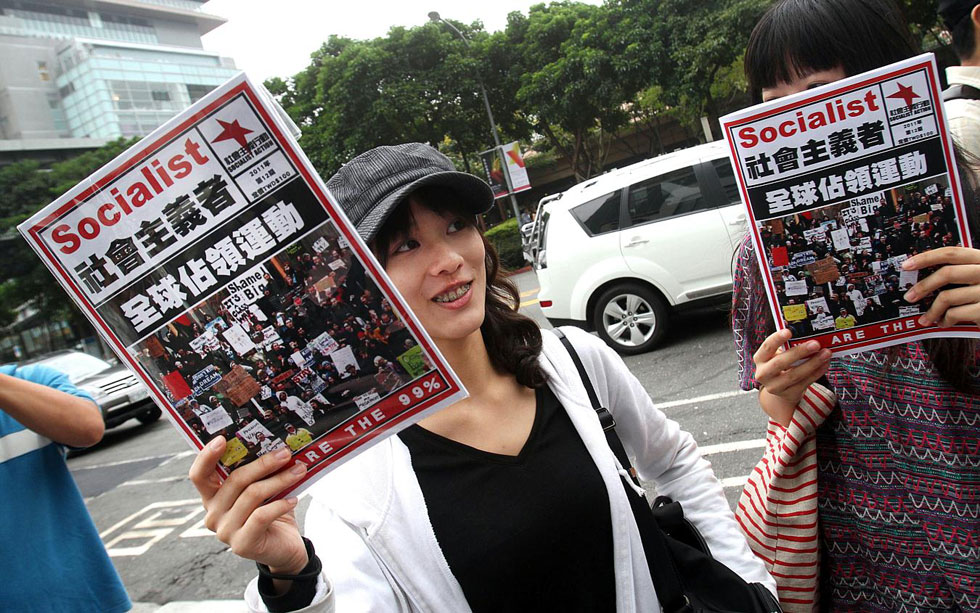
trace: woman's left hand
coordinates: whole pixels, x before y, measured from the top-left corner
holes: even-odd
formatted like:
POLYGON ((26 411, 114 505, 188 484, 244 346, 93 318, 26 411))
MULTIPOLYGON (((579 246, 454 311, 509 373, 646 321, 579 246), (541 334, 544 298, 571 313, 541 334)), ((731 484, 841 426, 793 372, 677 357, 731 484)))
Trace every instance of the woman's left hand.
POLYGON ((953 284, 961 286, 940 291, 929 310, 919 318, 919 324, 924 325, 937 324, 942 327, 949 327, 959 323, 968 322, 980 325, 980 250, 962 247, 942 247, 913 256, 902 263, 903 270, 919 270, 938 266, 940 268, 914 285, 904 296, 906 301, 914 303, 947 285, 953 284))

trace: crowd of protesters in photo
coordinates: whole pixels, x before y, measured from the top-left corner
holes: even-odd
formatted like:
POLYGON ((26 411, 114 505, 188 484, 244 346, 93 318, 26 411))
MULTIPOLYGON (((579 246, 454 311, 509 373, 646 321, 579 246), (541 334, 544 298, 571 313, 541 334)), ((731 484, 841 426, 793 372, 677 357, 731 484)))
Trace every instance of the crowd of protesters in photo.
POLYGON ((906 291, 928 272, 902 274, 901 262, 917 254, 936 248, 960 244, 951 202, 944 185, 933 182, 889 191, 868 209, 869 214, 857 217, 852 204, 835 205, 814 211, 763 222, 760 232, 773 272, 773 280, 784 317, 795 338, 877 322, 920 313, 921 306, 911 306, 903 298, 906 291), (847 239, 842 243, 836 242, 832 233, 847 229, 847 239))
POLYGON ((295 452, 356 411, 358 395, 382 397, 414 378, 398 358, 417 345, 412 336, 349 250, 340 246, 337 237, 319 237, 316 251, 314 237, 288 248, 269 262, 257 289, 262 295, 244 307, 234 308, 228 304, 229 292, 221 291, 139 344, 138 357, 153 377, 160 381, 188 425, 203 443, 220 434, 228 439, 238 436, 251 458, 288 445, 295 452), (236 403, 215 384, 236 370, 256 382, 258 392, 246 401, 236 403), (247 352, 235 347, 225 333, 236 323, 249 339, 247 352), (186 385, 174 387, 175 376, 186 385))

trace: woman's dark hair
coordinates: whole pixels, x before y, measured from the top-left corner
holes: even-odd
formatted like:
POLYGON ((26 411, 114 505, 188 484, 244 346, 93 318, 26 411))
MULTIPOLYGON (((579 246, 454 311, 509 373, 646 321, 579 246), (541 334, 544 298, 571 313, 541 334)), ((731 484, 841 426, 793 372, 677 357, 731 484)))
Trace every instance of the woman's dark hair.
MULTIPOLYGON (((978 393, 974 383, 977 373, 975 359, 979 340, 970 338, 940 338, 923 340, 923 345, 934 366, 943 378, 958 391, 965 393, 978 393)), ((954 146, 968 225, 972 237, 980 236, 980 174, 980 159, 958 146, 954 146)), ((888 357, 895 358, 894 351, 888 357)))
POLYGON ((974 54, 975 46, 974 26, 971 14, 968 13, 965 17, 960 20, 950 31, 951 38, 954 51, 960 60, 965 60, 969 58, 974 54))
MULTIPOLYGON (((497 252, 492 245, 481 235, 486 254, 485 259, 487 286, 485 301, 485 318, 480 330, 492 364, 498 371, 512 373, 519 383, 528 387, 536 388, 545 384, 546 378, 537 361, 542 348, 542 339, 539 326, 531 319, 519 313, 519 293, 517 287, 503 273, 497 252)), ((387 263, 387 257, 391 244, 410 228, 413 222, 407 198, 396 209, 385 222, 371 245, 372 250, 384 267, 387 263)), ((456 193, 448 188, 440 186, 425 186, 413 192, 409 197, 439 214, 457 214, 472 225, 476 225, 472 214, 461 211, 456 193)))
POLYGON ((751 33, 745 55, 744 67, 751 95, 756 103, 761 102, 763 89, 815 72, 841 67, 847 76, 853 75, 916 55, 919 49, 910 34, 903 14, 892 0, 780 0, 766 11, 751 33))

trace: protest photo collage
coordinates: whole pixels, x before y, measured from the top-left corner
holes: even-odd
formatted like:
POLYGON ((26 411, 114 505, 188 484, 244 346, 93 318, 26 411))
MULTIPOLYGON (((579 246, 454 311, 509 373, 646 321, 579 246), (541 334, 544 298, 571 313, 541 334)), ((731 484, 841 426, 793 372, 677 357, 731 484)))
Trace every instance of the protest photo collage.
POLYGON ((131 353, 155 382, 203 445, 220 434, 228 441, 221 463, 230 470, 271 451, 287 447, 295 454, 402 386, 432 370, 431 361, 360 263, 333 223, 328 221, 171 321, 130 348, 131 353))
POLYGON ((903 295, 932 270, 904 271, 900 264, 909 257, 935 248, 961 245, 947 174, 942 174, 838 204, 759 222, 758 227, 770 268, 782 318, 793 333, 794 340, 920 314, 927 311, 933 296, 912 305, 904 300, 903 295))

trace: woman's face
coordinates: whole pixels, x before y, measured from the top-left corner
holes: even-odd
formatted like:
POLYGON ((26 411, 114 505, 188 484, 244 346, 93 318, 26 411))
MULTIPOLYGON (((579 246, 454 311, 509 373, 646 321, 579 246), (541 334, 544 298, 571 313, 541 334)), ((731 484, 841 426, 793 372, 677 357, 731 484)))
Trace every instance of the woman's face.
POLYGON ((409 198, 412 224, 403 235, 396 237, 388 247, 386 271, 399 291, 433 340, 459 340, 478 332, 484 320, 486 285, 485 250, 479 231, 463 219, 450 213, 441 215, 409 198))
POLYGON ((772 87, 762 89, 762 100, 766 102, 811 89, 842 79, 847 76, 841 66, 831 69, 813 72, 803 77, 798 76, 789 82, 781 82, 772 87))

